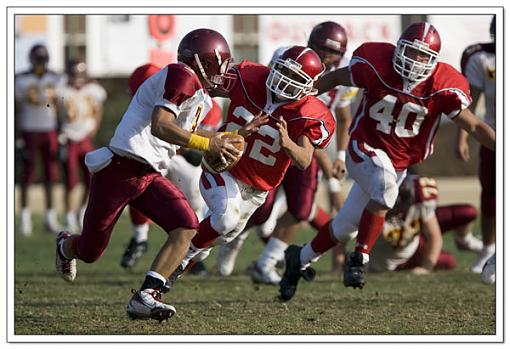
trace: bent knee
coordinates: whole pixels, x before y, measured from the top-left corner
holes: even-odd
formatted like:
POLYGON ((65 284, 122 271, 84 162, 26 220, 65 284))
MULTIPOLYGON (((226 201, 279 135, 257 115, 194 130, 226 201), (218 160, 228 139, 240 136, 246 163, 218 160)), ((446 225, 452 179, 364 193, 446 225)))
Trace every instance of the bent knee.
POLYGON ((219 215, 213 214, 211 217, 211 225, 214 230, 219 234, 223 236, 227 235, 235 229, 240 219, 240 214, 230 213, 228 214, 219 215))

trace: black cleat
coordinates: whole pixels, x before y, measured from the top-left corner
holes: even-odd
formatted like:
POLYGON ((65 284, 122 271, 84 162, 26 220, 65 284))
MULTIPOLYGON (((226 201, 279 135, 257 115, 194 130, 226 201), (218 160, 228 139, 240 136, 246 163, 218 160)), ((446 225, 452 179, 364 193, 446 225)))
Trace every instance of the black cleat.
POLYGON ((301 270, 300 253, 301 247, 294 245, 290 245, 285 252, 285 260, 286 268, 279 285, 280 286, 279 291, 280 293, 279 298, 284 301, 292 299, 296 291, 299 280, 302 276, 307 281, 312 281, 315 277, 315 271, 313 268, 309 267, 304 270, 301 270))
POLYGON ((346 259, 344 269, 344 277, 343 282, 345 287, 350 287, 362 289, 366 283, 366 279, 365 277, 367 264, 363 264, 363 257, 362 253, 354 251, 350 253, 346 259))
POLYGON ((167 280, 163 287, 161 289, 161 293, 166 293, 170 292, 173 286, 179 277, 183 274, 184 270, 184 268, 180 264, 177 269, 173 272, 167 280))
POLYGON ((206 268, 204 263, 201 260, 200 262, 196 262, 188 271, 189 274, 194 275, 200 276, 204 276, 208 274, 208 272, 206 268))
POLYGON ((141 257, 145 254, 148 249, 148 241, 138 242, 133 238, 131 238, 129 245, 123 255, 121 259, 120 265, 124 268, 132 268, 141 257))

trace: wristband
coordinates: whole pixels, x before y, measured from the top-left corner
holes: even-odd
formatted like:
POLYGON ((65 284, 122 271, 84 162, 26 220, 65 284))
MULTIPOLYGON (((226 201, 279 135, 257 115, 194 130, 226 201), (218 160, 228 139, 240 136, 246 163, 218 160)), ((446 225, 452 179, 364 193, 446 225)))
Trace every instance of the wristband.
POLYGON ((203 151, 207 151, 209 147, 209 142, 210 142, 209 138, 205 137, 193 133, 192 132, 186 147, 203 151))
POLYGON ((337 155, 337 159, 342 161, 345 162, 346 158, 346 151, 344 150, 339 150, 337 155))
POLYGON ((341 181, 334 177, 331 177, 328 181, 328 191, 331 193, 336 193, 341 191, 341 181))

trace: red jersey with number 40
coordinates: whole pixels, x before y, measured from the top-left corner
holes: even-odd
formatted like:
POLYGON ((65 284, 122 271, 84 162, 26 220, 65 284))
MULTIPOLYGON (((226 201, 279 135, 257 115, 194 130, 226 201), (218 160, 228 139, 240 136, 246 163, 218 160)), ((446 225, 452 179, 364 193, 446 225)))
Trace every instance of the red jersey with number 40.
POLYGON ((306 96, 297 101, 277 104, 272 104, 271 93, 264 84, 270 71, 268 67, 247 61, 243 61, 232 70, 238 76, 230 89, 230 98, 231 102, 228 110, 227 123, 223 128, 229 131, 239 128, 247 123, 262 111, 266 114, 271 115, 268 122, 260 127, 259 131, 252 134, 245 139, 245 148, 242 158, 230 172, 233 176, 258 189, 268 191, 280 184, 291 162, 287 154, 280 146, 280 140, 277 122, 281 116, 286 121, 289 136, 296 144, 299 137, 303 135, 307 137, 315 147, 320 148, 326 147, 335 131, 335 120, 326 106, 314 96, 306 96))
MULTIPOLYGON (((395 46, 390 43, 363 43, 353 54, 350 64, 352 82, 357 86, 364 89, 363 99, 350 129, 351 140, 357 140, 359 145, 365 143, 370 147, 384 150, 391 160, 395 170, 401 171, 413 164, 420 162, 433 152, 433 143, 442 115, 453 119, 472 102, 469 93, 469 83, 461 74, 448 64, 439 62, 429 78, 414 85, 407 82, 393 69, 392 59, 395 46)), ((371 152, 364 147, 360 147, 359 151, 371 152)), ((351 154, 356 152, 352 149, 352 141, 350 147, 351 154)))

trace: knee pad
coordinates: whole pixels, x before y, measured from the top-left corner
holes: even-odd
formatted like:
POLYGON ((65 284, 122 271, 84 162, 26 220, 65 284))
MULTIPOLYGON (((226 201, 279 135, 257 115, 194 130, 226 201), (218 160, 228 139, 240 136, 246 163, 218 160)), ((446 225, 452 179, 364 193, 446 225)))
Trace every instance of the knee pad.
POLYGON ((218 234, 222 236, 226 236, 235 229, 240 219, 240 215, 238 211, 237 215, 235 212, 230 212, 227 214, 218 215, 213 213, 211 216, 211 226, 218 234))
POLYGON ((212 249, 212 247, 208 248, 207 248, 201 251, 191 259, 195 262, 200 262, 206 259, 209 255, 212 249))
POLYGON ((347 220, 340 217, 342 215, 337 214, 333 220, 331 224, 332 229, 334 237, 336 238, 338 242, 344 244, 356 238, 358 232, 358 228, 355 224, 350 222, 347 220))

